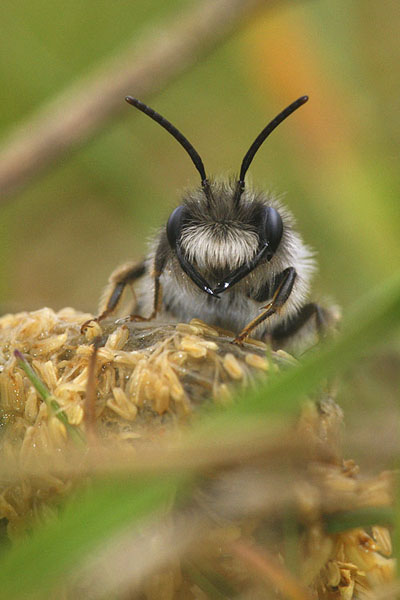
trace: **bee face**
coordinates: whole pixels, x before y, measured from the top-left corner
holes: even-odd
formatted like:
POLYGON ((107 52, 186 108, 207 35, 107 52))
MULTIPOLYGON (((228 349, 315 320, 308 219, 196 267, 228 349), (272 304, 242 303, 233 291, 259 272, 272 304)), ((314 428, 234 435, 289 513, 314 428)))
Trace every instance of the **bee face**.
POLYGON ((249 262, 255 257, 259 243, 257 231, 253 229, 246 229, 235 222, 217 222, 213 224, 207 223, 197 225, 189 224, 182 228, 180 243, 183 251, 189 262, 196 265, 200 271, 208 271, 213 272, 220 277, 225 277, 236 268, 249 262))
MULTIPOLYGON (((179 244, 185 257, 201 271, 228 272, 253 259, 257 252, 259 245, 259 235, 257 226, 255 205, 247 205, 245 211, 242 206, 237 210, 232 210, 232 198, 234 190, 228 185, 213 183, 210 187, 212 194, 213 201, 209 206, 202 189, 197 190, 185 198, 185 202, 179 214, 179 220, 173 222, 174 236, 169 235, 170 244, 172 251, 179 244)), ((167 223, 167 233, 171 230, 172 218, 167 223)))
POLYGON ((283 227, 281 216, 275 208, 268 205, 268 199, 260 194, 258 198, 252 193, 244 193, 235 205, 236 184, 232 182, 216 181, 210 182, 208 197, 201 188, 191 192, 185 196, 184 203, 174 210, 168 221, 166 229, 169 245, 173 252, 200 275, 213 279, 218 278, 218 282, 207 282, 207 288, 218 287, 218 293, 233 285, 233 281, 239 273, 249 273, 260 264, 270 261, 279 246, 282 237, 283 227))

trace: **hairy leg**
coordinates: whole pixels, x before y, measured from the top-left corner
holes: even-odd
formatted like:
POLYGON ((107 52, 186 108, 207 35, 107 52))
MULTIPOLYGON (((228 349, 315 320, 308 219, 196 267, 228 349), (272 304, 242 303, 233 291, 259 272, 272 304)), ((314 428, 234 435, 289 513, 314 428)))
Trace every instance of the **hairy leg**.
POLYGON ((233 341, 237 344, 241 344, 250 334, 252 330, 260 324, 266 319, 277 312, 282 308, 289 297, 293 288, 294 283, 296 276, 296 271, 292 266, 283 271, 279 279, 279 284, 275 290, 271 301, 263 307, 263 312, 249 323, 236 337, 233 341))
POLYGON ((120 300, 126 285, 133 283, 144 275, 146 271, 145 263, 143 260, 142 262, 133 264, 131 263, 118 268, 110 277, 109 284, 106 289, 106 296, 107 300, 104 303, 104 307, 100 315, 84 323, 81 328, 81 331, 84 332, 91 322, 99 322, 103 320, 115 310, 120 300))

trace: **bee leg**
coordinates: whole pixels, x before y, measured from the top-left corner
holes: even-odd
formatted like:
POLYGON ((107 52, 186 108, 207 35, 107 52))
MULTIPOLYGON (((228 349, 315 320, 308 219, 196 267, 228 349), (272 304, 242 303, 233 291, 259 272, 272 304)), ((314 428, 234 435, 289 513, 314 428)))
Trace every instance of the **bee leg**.
POLYGON ((134 314, 130 315, 130 321, 139 321, 141 322, 150 321, 154 319, 159 311, 161 306, 162 296, 161 285, 159 279, 162 272, 154 270, 153 274, 154 280, 154 300, 152 313, 148 317, 144 317, 140 315, 134 314))
POLYGON ((85 322, 81 327, 81 333, 85 333, 84 332, 91 322, 99 322, 103 320, 113 312, 117 306, 120 300, 126 285, 133 283, 138 279, 143 276, 146 270, 144 260, 140 264, 130 264, 118 269, 111 275, 109 283, 111 287, 111 292, 108 297, 104 310, 96 317, 85 322))
POLYGON ((154 293, 153 310, 149 317, 144 317, 140 315, 132 314, 131 313, 130 320, 135 321, 149 321, 154 319, 161 308, 162 296, 160 277, 164 269, 167 259, 167 253, 166 238, 161 238, 155 254, 153 269, 152 275, 154 279, 154 293))
POLYGON ((320 340, 325 336, 328 326, 329 317, 324 309, 315 303, 308 303, 301 308, 297 314, 282 325, 278 325, 272 332, 272 339, 278 343, 289 338, 294 335, 314 317, 316 332, 320 340))
POLYGON ((264 311, 250 322, 236 337, 233 341, 236 344, 242 344, 245 339, 250 335, 251 331, 266 319, 280 310, 283 306, 291 294, 297 273, 293 267, 289 267, 281 273, 279 284, 274 292, 272 299, 268 304, 263 307, 264 311))

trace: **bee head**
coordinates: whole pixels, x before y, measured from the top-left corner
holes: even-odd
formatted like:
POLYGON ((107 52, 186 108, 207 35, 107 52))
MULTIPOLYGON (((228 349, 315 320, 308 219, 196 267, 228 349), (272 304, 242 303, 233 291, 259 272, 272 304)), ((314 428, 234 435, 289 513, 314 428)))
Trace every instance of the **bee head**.
POLYGON ((283 231, 282 219, 276 209, 262 202, 249 200, 249 194, 245 194, 245 175, 257 151, 266 139, 279 124, 308 100, 307 96, 300 97, 281 112, 261 131, 248 150, 242 162, 239 177, 235 184, 222 185, 208 180, 201 157, 184 135, 174 126, 158 113, 138 100, 129 96, 125 100, 146 114, 168 131, 184 148, 189 155, 201 178, 201 189, 189 197, 171 213, 166 226, 166 232, 169 245, 176 255, 183 270, 199 288, 212 296, 217 296, 254 270, 261 261, 271 260, 279 245, 283 231), (213 289, 201 273, 203 269, 226 272, 220 282, 213 289))
POLYGON ((183 203, 172 212, 167 222, 166 231, 170 247, 174 250, 179 246, 182 253, 190 263, 196 264, 199 269, 210 271, 230 271, 250 262, 262 251, 264 259, 271 260, 281 240, 283 229, 282 219, 276 209, 268 205, 265 199, 258 196, 248 189, 238 204, 234 203, 236 191, 236 182, 210 181, 210 194, 212 199, 210 203, 200 188, 186 194, 183 203))

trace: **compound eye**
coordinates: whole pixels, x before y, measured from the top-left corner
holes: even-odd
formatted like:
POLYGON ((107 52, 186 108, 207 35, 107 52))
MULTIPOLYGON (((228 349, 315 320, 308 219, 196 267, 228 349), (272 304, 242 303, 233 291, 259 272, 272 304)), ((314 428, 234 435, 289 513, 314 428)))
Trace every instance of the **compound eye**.
POLYGON ((166 227, 167 238, 171 248, 175 248, 176 244, 180 237, 182 226, 183 221, 185 216, 185 207, 182 205, 174 209, 169 218, 166 227))
POLYGON ((266 207, 264 212, 260 234, 260 243, 268 245, 267 259, 270 260, 275 253, 281 240, 283 232, 283 225, 281 217, 277 210, 272 207, 266 207))

